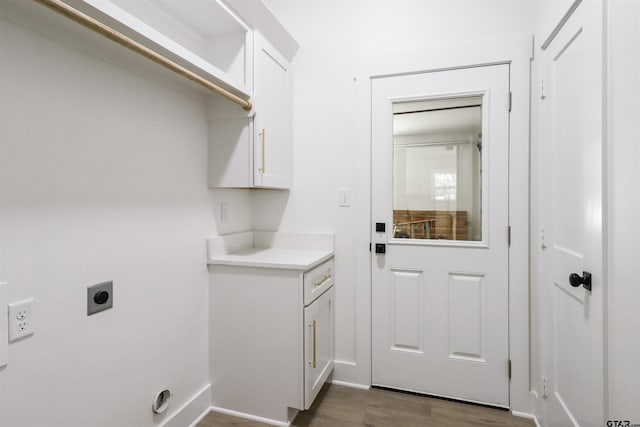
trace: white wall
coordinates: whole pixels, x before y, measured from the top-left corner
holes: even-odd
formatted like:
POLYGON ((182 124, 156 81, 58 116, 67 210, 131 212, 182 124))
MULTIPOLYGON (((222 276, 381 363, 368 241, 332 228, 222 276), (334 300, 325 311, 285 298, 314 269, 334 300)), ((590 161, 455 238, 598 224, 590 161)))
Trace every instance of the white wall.
POLYGON ((215 232, 210 236, 219 235, 223 235, 248 231, 253 229, 253 197, 254 190, 244 189, 210 189, 210 197, 212 209, 211 213, 215 221, 215 232), (226 205, 226 218, 223 219, 222 208, 222 204, 226 205))
POLYGON ((215 232, 210 195, 206 186, 207 132, 204 101, 187 91, 178 91, 149 79, 144 73, 132 72, 38 34, 38 24, 25 28, 0 17, 0 262, 0 279, 9 281, 10 301, 34 296, 34 336, 11 344, 8 365, 0 371, 0 426, 34 426, 147 426, 161 424, 208 383, 206 235, 215 232), (114 309, 91 316, 86 315, 86 286, 106 280, 114 280, 114 309), (173 399, 166 415, 154 416, 150 408, 153 395, 164 387, 172 389, 173 399))
POLYGON ((608 206, 609 242, 608 246, 609 290, 609 418, 640 423, 640 340, 639 336, 640 314, 640 284, 636 268, 640 251, 640 181, 637 176, 640 153, 638 119, 640 112, 640 41, 637 34, 640 23, 640 2, 632 0, 610 0, 608 4, 609 94, 609 109, 608 113, 609 129, 609 201, 608 206))
MULTIPOLYGON (((277 222, 281 229, 293 231, 317 230, 336 232, 336 358, 343 362, 337 372, 347 373, 348 368, 364 362, 370 355, 356 352, 356 342, 368 318, 356 318, 357 306, 369 302, 358 300, 356 283, 364 279, 356 276, 356 260, 369 257, 368 246, 355 247, 356 228, 369 223, 369 217, 356 217, 355 211, 368 211, 368 207, 360 205, 363 195, 354 194, 354 206, 350 208, 338 207, 337 189, 343 187, 354 188, 358 177, 356 144, 358 115, 355 75, 360 59, 376 54, 427 48, 432 45, 514 33, 524 34, 533 32, 532 16, 536 2, 524 0, 515 2, 507 0, 483 1, 464 0, 456 1, 403 1, 309 0, 302 1, 266 0, 268 4, 300 44, 300 49, 293 62, 293 187, 287 206, 277 206, 271 216, 271 200, 261 195, 254 202, 260 217, 254 217, 255 228, 268 228, 277 222)), ((361 372, 354 376, 337 378, 367 384, 368 378, 361 372)))
MULTIPOLYGON (((337 301, 336 306, 337 358, 355 365, 370 356, 355 351, 361 319, 356 318, 356 258, 368 257, 368 247, 355 247, 355 227, 370 218, 355 217, 360 198, 355 194, 353 208, 338 208, 337 188, 356 186, 356 70, 359 58, 379 53, 422 48, 429 45, 506 34, 531 32, 539 12, 537 47, 571 1, 446 1, 266 0, 301 45, 294 62, 293 136, 294 142, 293 191, 206 190, 206 125, 202 100, 64 46, 0 19, 0 250, 0 279, 9 281, 11 300, 35 296, 35 336, 10 345, 10 365, 0 370, 0 426, 62 425, 150 425, 163 422, 149 411, 150 396, 162 386, 174 391, 173 411, 207 383, 207 278, 204 236, 255 229, 336 232, 337 301), (85 286, 112 278, 115 282, 115 308, 88 318, 85 313, 85 286), (220 224, 218 202, 229 201, 229 224, 220 224)), ((610 57, 609 262, 610 285, 609 354, 610 418, 640 420, 636 402, 640 401, 639 376, 640 343, 637 332, 640 295, 632 269, 638 249, 639 186, 635 173, 639 149, 633 141, 637 133, 639 46, 635 32, 640 22, 637 1, 609 0, 610 57)), ((539 367, 533 355, 532 377, 535 386, 539 367)), ((536 100, 537 81, 534 66, 533 96, 536 100)), ((534 351, 538 325, 532 325, 534 351)))

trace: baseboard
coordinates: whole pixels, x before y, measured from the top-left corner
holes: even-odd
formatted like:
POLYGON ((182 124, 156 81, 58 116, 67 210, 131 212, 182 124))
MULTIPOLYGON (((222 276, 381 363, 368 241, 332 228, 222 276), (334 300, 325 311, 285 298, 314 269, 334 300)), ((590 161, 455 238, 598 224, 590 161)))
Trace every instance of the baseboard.
POLYGON ((367 385, 360 384, 348 382, 332 379, 331 378, 328 382, 332 384, 348 387, 353 388, 367 390, 371 389, 369 385, 367 385))
POLYGON ((263 423, 280 427, 290 427, 292 422, 284 422, 262 417, 257 416, 241 412, 231 410, 223 408, 213 406, 209 409, 213 412, 217 412, 228 415, 249 420, 263 423))
POLYGON ((179 409, 175 412, 173 416, 162 425, 164 427, 186 427, 184 426, 195 427, 210 411, 211 394, 210 391, 211 387, 208 383, 204 388, 197 393, 179 409))
POLYGON ((334 370, 330 379, 333 383, 338 384, 338 382, 342 385, 360 388, 369 388, 371 384, 370 369, 361 364, 348 360, 334 360, 334 370))
POLYGON ((537 427, 541 427, 540 423, 539 423, 537 418, 535 415, 527 413, 516 411, 511 411, 512 415, 518 417, 525 418, 533 420, 536 426, 537 427))

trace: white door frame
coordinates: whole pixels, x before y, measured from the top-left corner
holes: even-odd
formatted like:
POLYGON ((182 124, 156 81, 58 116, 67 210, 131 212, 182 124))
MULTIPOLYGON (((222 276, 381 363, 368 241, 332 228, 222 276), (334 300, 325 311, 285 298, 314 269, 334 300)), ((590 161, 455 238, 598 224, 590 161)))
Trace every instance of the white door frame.
POLYGON ((506 38, 480 40, 467 43, 435 46, 431 49, 381 55, 361 60, 356 76, 356 91, 358 109, 355 198, 355 216, 363 220, 356 222, 356 290, 356 361, 335 361, 335 377, 343 382, 367 387, 371 385, 371 258, 368 249, 372 237, 370 232, 371 204, 371 78, 390 75, 422 72, 503 63, 510 63, 510 83, 513 96, 510 121, 509 220, 511 228, 511 244, 509 252, 509 324, 510 358, 512 362, 512 372, 510 398, 512 412, 522 415, 533 414, 535 394, 531 389, 530 379, 529 318, 529 148, 530 65, 533 44, 532 37, 523 35, 506 38))

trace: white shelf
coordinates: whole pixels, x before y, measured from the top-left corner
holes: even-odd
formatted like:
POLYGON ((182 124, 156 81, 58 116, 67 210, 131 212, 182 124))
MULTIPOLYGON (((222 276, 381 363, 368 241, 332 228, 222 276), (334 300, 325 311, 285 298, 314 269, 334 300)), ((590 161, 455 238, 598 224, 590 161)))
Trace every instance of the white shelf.
POLYGON ((242 97, 248 97, 252 94, 251 75, 247 72, 252 68, 251 59, 252 46, 250 29, 229 10, 216 0, 191 0, 186 8, 180 1, 170 0, 65 0, 72 6, 141 44, 163 55, 197 74, 242 97))

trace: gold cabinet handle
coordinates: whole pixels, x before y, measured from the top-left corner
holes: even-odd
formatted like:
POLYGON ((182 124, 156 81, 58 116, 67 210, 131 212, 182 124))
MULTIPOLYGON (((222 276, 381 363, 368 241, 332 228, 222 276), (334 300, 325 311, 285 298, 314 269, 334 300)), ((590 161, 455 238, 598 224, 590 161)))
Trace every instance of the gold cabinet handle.
POLYGON ((313 282, 315 286, 320 286, 329 280, 332 276, 330 272, 326 274, 325 274, 321 280, 313 282))
POLYGON ((265 173, 265 129, 262 129, 260 133, 259 132, 259 136, 261 136, 261 147, 262 151, 261 164, 261 168, 258 169, 260 173, 265 173))
POLYGON ((313 352, 312 350, 313 356, 313 360, 309 361, 309 363, 315 370, 317 362, 316 353, 316 320, 315 320, 309 325, 313 330, 313 339, 312 337, 313 343, 313 352))

